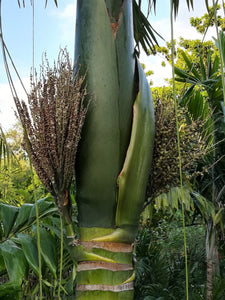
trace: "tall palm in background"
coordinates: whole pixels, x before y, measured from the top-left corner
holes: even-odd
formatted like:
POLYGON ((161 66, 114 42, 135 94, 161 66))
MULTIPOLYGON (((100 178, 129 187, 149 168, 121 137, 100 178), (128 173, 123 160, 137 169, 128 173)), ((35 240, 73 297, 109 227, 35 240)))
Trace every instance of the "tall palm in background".
POLYGON ((215 276, 219 276, 219 267, 218 250, 217 246, 218 242, 218 223, 220 222, 222 209, 224 205, 224 189, 225 179, 223 169, 224 171, 224 139, 225 135, 224 126, 224 111, 223 94, 220 70, 220 58, 216 55, 212 59, 212 54, 210 50, 205 59, 200 52, 198 68, 182 51, 182 55, 186 64, 187 72, 176 67, 177 81, 186 83, 188 87, 181 101, 181 105, 187 105, 190 114, 196 118, 204 118, 208 110, 208 105, 211 109, 213 127, 211 135, 214 143, 214 150, 211 156, 210 160, 213 167, 211 171, 199 182, 199 192, 211 201, 218 211, 217 218, 209 217, 206 221, 207 226, 206 243, 207 267, 207 299, 212 299, 213 279, 215 276), (203 98, 202 92, 204 96, 204 90, 207 96, 203 98))

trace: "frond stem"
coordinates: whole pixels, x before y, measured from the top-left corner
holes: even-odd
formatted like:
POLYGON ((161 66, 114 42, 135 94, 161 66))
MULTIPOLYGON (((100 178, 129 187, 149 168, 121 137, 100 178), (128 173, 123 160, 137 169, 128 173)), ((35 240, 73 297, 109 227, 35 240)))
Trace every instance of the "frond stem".
MULTIPOLYGON (((172 70, 172 76, 173 96, 174 106, 176 121, 177 141, 178 149, 179 165, 180 183, 181 189, 183 188, 182 171, 182 162, 181 155, 180 142, 179 129, 178 112, 176 95, 175 86, 175 76, 174 55, 174 34, 173 27, 174 29, 173 22, 173 1, 171 0, 170 5, 170 13, 171 33, 171 50, 172 70)), ((182 199, 181 203, 182 205, 182 209, 183 229, 184 243, 185 263, 186 284, 186 299, 188 300, 189 299, 188 290, 188 270, 187 255, 186 234, 185 225, 184 204, 182 199)))

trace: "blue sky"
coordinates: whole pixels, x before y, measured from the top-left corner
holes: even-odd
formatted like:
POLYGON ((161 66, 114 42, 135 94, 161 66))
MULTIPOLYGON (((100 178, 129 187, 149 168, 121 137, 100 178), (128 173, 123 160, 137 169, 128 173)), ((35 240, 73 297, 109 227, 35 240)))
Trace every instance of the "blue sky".
MULTIPOLYGON (((75 0, 70 0, 64 1, 60 0, 58 1, 59 7, 57 10, 53 0, 48 0, 47 8, 45 10, 45 0, 35 0, 35 63, 37 67, 40 64, 43 52, 46 51, 49 57, 56 57, 60 47, 68 46, 70 53, 73 49, 74 41, 75 15, 75 0)), ((22 77, 29 76, 30 68, 32 65, 32 8, 30 4, 30 0, 26 0, 26 7, 19 8, 16 0, 2 0, 2 21, 4 37, 7 46, 11 54, 22 77)), ((2 69, 2 57, 0 57, 1 67, 2 69)), ((5 82, 6 78, 0 80, 5 82)))
MULTIPOLYGON (((76 0, 58 0, 58 8, 56 8, 53 0, 48 0, 47 8, 45 10, 45 0, 35 0, 35 66, 37 70, 41 62, 43 52, 46 52, 50 62, 57 58, 58 50, 66 45, 72 58, 73 54, 75 34, 75 20, 76 0)), ((29 89, 29 83, 30 69, 32 65, 32 8, 30 4, 30 0, 26 0, 26 7, 19 8, 16 0, 2 0, 2 21, 4 38, 7 46, 12 56, 20 75, 23 79, 25 84, 29 89)), ((2 124, 3 128, 8 129, 15 121, 13 109, 14 105, 6 79, 1 50, 0 52, 0 124, 2 124)), ((201 16, 205 11, 205 0, 195 0, 195 11, 188 12, 185 0, 181 0, 180 3, 179 17, 175 24, 175 34, 177 38, 181 35, 186 38, 195 38, 199 37, 189 25, 190 16, 201 16)), ((157 6, 156 17, 152 12, 149 17, 151 23, 156 30, 164 36, 167 42, 170 38, 169 11, 169 0, 157 0, 157 6)), ((141 55, 141 62, 145 63, 147 69, 154 70, 153 82, 160 84, 164 84, 164 78, 170 77, 170 67, 161 69, 161 57, 148 57, 141 55)), ((15 77, 15 84, 21 97, 24 97, 21 87, 15 77)), ((141 1, 146 4, 145 0, 141 1)), ((163 41, 159 42, 163 45, 163 41)))

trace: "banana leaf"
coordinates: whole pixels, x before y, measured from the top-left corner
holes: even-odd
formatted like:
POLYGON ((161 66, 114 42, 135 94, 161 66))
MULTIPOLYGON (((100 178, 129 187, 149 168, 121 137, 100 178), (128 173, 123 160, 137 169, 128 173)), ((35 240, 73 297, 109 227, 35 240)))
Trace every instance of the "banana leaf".
POLYGON ((29 236, 25 234, 20 233, 19 235, 18 233, 18 241, 22 246, 22 248, 24 255, 30 266, 34 271, 37 276, 39 276, 39 269, 38 256, 37 243, 35 238, 31 236, 29 236))
MULTIPOLYGON (((44 228, 40 227, 39 229, 40 235, 41 245, 41 254, 44 261, 48 267, 55 279, 57 279, 57 272, 56 274, 57 268, 57 262, 56 241, 51 233, 44 228)), ((37 230, 36 226, 33 226, 33 230, 35 234, 36 239, 37 237, 37 230)))
POLYGON ((0 204, 0 209, 1 219, 3 224, 4 232, 5 237, 8 237, 9 234, 14 224, 14 223, 19 211, 19 208, 17 207, 5 204, 0 204))
POLYGON ((11 282, 15 283, 17 285, 21 285, 23 278, 27 276, 28 266, 28 264, 23 252, 22 249, 17 246, 16 243, 10 240, 6 241, 0 245, 0 248, 1 254, 4 260, 5 265, 10 281, 11 282))

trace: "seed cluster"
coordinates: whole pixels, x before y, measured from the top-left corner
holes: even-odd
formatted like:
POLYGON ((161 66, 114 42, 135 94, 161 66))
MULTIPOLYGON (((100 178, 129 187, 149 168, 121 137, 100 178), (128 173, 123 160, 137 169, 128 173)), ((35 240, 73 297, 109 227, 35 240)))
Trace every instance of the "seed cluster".
MULTIPOLYGON (((30 155, 32 163, 40 179, 48 191, 57 199, 59 195, 65 195, 69 189, 73 177, 76 153, 81 134, 81 130, 83 125, 87 108, 84 105, 83 101, 86 94, 86 90, 84 86, 84 78, 74 74, 73 67, 70 61, 68 53, 66 49, 60 51, 57 63, 53 62, 55 67, 51 68, 45 54, 43 62, 40 68, 40 76, 38 80, 37 73, 31 77, 31 92, 28 97, 29 106, 23 101, 16 100, 17 109, 24 129, 24 148, 30 155)), ((56 203, 60 207, 63 203, 56 203)))
MULTIPOLYGON (((162 193, 168 192, 173 187, 180 185, 179 162, 178 145, 177 138, 176 119, 173 100, 171 98, 164 95, 160 97, 155 93, 155 140, 152 166, 150 180, 147 195, 149 198, 153 198, 162 193)), ((208 136, 204 135, 206 122, 200 119, 196 120, 191 120, 191 124, 187 124, 186 118, 187 112, 186 108, 180 107, 178 109, 179 137, 180 139, 180 148, 182 171, 182 176, 183 180, 189 179, 193 176, 199 175, 199 171, 197 169, 198 161, 206 155, 210 151, 210 147, 207 143, 208 136)))

